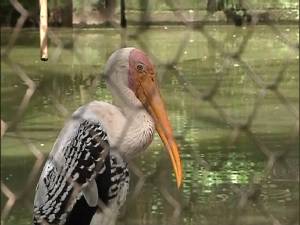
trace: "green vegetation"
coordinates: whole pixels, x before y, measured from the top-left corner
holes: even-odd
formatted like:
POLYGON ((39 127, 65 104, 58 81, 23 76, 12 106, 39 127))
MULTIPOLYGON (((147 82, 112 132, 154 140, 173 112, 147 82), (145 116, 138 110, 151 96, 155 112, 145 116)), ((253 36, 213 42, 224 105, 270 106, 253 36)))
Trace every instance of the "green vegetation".
MULTIPOLYGON (((177 10, 181 10, 192 13, 196 15, 200 12, 201 16, 205 11, 214 12, 223 10, 227 11, 232 8, 237 11, 238 14, 243 14, 245 11, 239 11, 242 7, 249 11, 264 10, 275 10, 275 14, 271 20, 286 20, 293 21, 298 20, 299 16, 298 10, 299 8, 299 2, 296 0, 270 0, 264 1, 252 0, 248 1, 236 0, 211 0, 209 5, 207 1, 191 0, 184 1, 172 0, 167 0, 163 1, 157 0, 150 1, 138 0, 131 0, 126 2, 126 14, 129 21, 131 20, 136 21, 140 12, 147 9, 153 14, 159 13, 159 15, 152 15, 151 17, 154 21, 158 21, 161 19, 174 20, 172 11, 177 10)), ((87 22, 86 19, 92 21, 93 24, 97 20, 101 25, 103 18, 113 16, 117 19, 120 12, 120 0, 87 0, 83 1, 79 0, 48 0, 49 17, 48 21, 50 26, 60 26, 71 27, 73 22, 76 24, 82 22, 83 24, 87 22)), ((3 0, 0 4, 1 9, 0 20, 2 26, 15 26, 20 14, 12 5, 9 0, 3 0)), ((28 11, 29 15, 24 25, 26 27, 37 27, 39 22, 39 5, 38 1, 29 0, 25 0, 20 2, 24 9, 28 11)))

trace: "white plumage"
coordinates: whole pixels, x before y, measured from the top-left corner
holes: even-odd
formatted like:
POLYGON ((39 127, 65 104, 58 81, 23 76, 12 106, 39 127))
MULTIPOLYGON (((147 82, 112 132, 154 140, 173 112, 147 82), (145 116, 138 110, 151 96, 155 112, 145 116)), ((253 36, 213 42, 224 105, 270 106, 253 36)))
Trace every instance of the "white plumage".
POLYGON ((94 101, 77 109, 61 131, 55 143, 43 170, 37 187, 34 204, 34 224, 53 224, 84 225, 92 224, 103 225, 113 224, 117 216, 118 211, 125 201, 129 186, 129 174, 126 161, 146 149, 153 139, 154 129, 156 128, 169 152, 174 167, 178 185, 181 181, 181 166, 177 146, 172 135, 172 131, 163 106, 155 79, 154 67, 145 54, 139 50, 132 48, 125 48, 117 51, 109 58, 105 68, 105 78, 113 97, 114 105, 99 101, 94 101))

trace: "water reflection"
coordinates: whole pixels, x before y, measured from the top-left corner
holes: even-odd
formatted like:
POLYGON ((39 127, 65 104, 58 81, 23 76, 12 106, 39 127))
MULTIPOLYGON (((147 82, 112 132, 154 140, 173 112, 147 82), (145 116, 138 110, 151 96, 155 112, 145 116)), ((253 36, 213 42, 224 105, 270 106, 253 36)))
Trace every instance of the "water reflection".
MULTIPOLYGON (((127 204, 123 209, 118 224, 241 224, 270 224, 270 215, 275 215, 280 222, 292 221, 299 208, 298 195, 298 139, 290 143, 291 131, 296 123, 295 119, 272 93, 267 94, 251 127, 256 137, 273 151, 290 149, 287 155, 274 165, 272 176, 264 178, 267 158, 247 135, 241 134, 236 142, 231 143, 232 129, 222 118, 209 102, 199 100, 192 97, 175 75, 175 70, 164 66, 163 62, 167 62, 172 59, 183 36, 181 28, 168 27, 168 29, 155 29, 145 32, 142 37, 147 42, 148 50, 155 54, 162 92, 166 101, 182 154, 184 170, 184 186, 179 192, 174 184, 175 179, 171 174, 171 167, 158 139, 155 140, 148 152, 132 162, 144 176, 145 181, 140 192, 136 192, 136 185, 141 180, 132 169, 131 191, 127 204), (242 213, 237 210, 237 205, 243 205, 243 194, 251 183, 259 186, 260 193, 253 188, 252 199, 242 213), (166 196, 166 189, 180 204, 181 215, 174 222, 174 208, 166 196)), ((27 31, 20 37, 17 47, 13 49, 11 57, 20 64, 32 79, 38 84, 38 88, 30 102, 29 107, 19 127, 25 137, 47 155, 64 121, 78 106, 95 99, 111 101, 111 97, 106 88, 101 76, 103 64, 112 51, 119 47, 120 37, 118 33, 112 30, 71 31, 61 29, 56 32, 68 48, 62 48, 59 57, 47 63, 37 62, 38 54, 38 34, 34 31, 27 31)), ((259 90, 238 62, 225 60, 218 50, 213 47, 201 33, 192 32, 185 52, 176 68, 186 77, 188 84, 201 93, 209 91, 222 75, 222 80, 214 99, 233 121, 244 122, 252 112, 259 90)), ((290 62, 285 78, 280 85, 280 89, 295 108, 298 104, 299 84, 298 54, 275 38, 271 30, 263 26, 257 26, 242 56, 266 82, 272 81, 286 57, 290 62)), ((14 191, 21 191, 34 162, 34 157, 29 153, 28 147, 12 129, 1 142, 2 150, 1 178, 14 191)), ((16 114, 16 110, 27 88, 6 64, 1 64, 1 90, 2 98, 1 117, 6 121, 12 120, 16 114)), ((232 53, 237 51, 243 39, 249 31, 226 26, 205 28, 216 39, 224 51, 232 53)), ((8 224, 30 224, 32 197, 32 192, 26 201, 18 203, 8 219, 8 224)), ((298 28, 294 26, 280 28, 289 30, 288 34, 291 40, 295 40, 298 28)), ((7 33, 1 32, 2 44, 6 43, 7 33)), ((129 45, 140 46, 136 40, 128 39, 129 45)), ((2 194, 1 207, 7 200, 2 194)), ((54 46, 50 51, 50 56, 56 52, 54 46)))

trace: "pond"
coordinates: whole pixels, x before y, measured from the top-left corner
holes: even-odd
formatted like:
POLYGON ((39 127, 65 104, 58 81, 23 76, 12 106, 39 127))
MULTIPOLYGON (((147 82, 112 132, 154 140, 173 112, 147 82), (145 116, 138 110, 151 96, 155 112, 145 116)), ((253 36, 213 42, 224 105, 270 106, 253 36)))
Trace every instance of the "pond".
MULTIPOLYGON (((128 28, 126 40, 115 29, 53 29, 49 43, 49 61, 43 62, 39 60, 39 38, 37 30, 23 29, 9 55, 11 64, 3 58, 1 62, 1 119, 5 121, 14 121, 27 87, 14 70, 17 66, 36 83, 37 87, 22 118, 17 124, 17 128, 8 130, 1 142, 1 180, 15 193, 21 193, 26 188, 25 196, 18 200, 5 220, 7 225, 20 225, 31 224, 33 198, 36 179, 26 186, 36 159, 31 151, 34 147, 47 156, 64 122, 76 108, 94 99, 111 102, 111 97, 102 78, 103 67, 110 54, 124 43, 143 49, 152 57, 157 68, 161 90, 167 106, 176 137, 181 150, 184 172, 184 183, 181 189, 177 190, 170 162, 157 135, 147 151, 130 163, 131 173, 131 187, 127 202, 121 211, 118 224, 138 225, 177 224, 193 225, 206 224, 297 224, 299 220, 299 144, 297 126, 299 119, 299 52, 284 42, 298 45, 299 31, 297 26, 280 25, 276 27, 277 31, 267 26, 244 27, 238 28, 227 25, 220 26, 208 26, 201 32, 175 26, 167 27, 154 27, 136 36, 136 28, 128 28), (264 88, 278 79, 279 84, 278 91, 264 88), (246 124, 253 114, 249 128, 236 129, 238 124, 246 124), (238 58, 224 56, 238 52, 241 48, 238 58), (175 59, 176 67, 167 66, 175 59), (211 98, 204 98, 205 94, 213 93, 211 98), (278 153, 283 153, 281 157, 271 158, 278 153), (269 169, 274 158, 274 166, 269 169)), ((12 31, 2 28, 1 37, 1 48, 5 49, 12 31)), ((1 193, 1 208, 5 205, 7 198, 1 193)))

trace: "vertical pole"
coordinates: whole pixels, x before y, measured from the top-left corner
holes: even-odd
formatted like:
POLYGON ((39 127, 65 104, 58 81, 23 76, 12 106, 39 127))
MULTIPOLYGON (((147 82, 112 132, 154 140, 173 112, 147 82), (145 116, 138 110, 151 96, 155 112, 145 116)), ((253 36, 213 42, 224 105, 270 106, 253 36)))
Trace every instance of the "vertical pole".
POLYGON ((7 125, 1 118, 1 139, 5 133, 7 129, 7 125))
POLYGON ((125 0, 120 0, 120 4, 121 18, 121 26, 122 28, 126 28, 127 26, 127 24, 125 12, 125 0))
POLYGON ((48 19, 47 4, 47 0, 39 0, 40 4, 40 56, 42 61, 47 61, 48 59, 48 48, 47 39, 48 23, 48 19))

